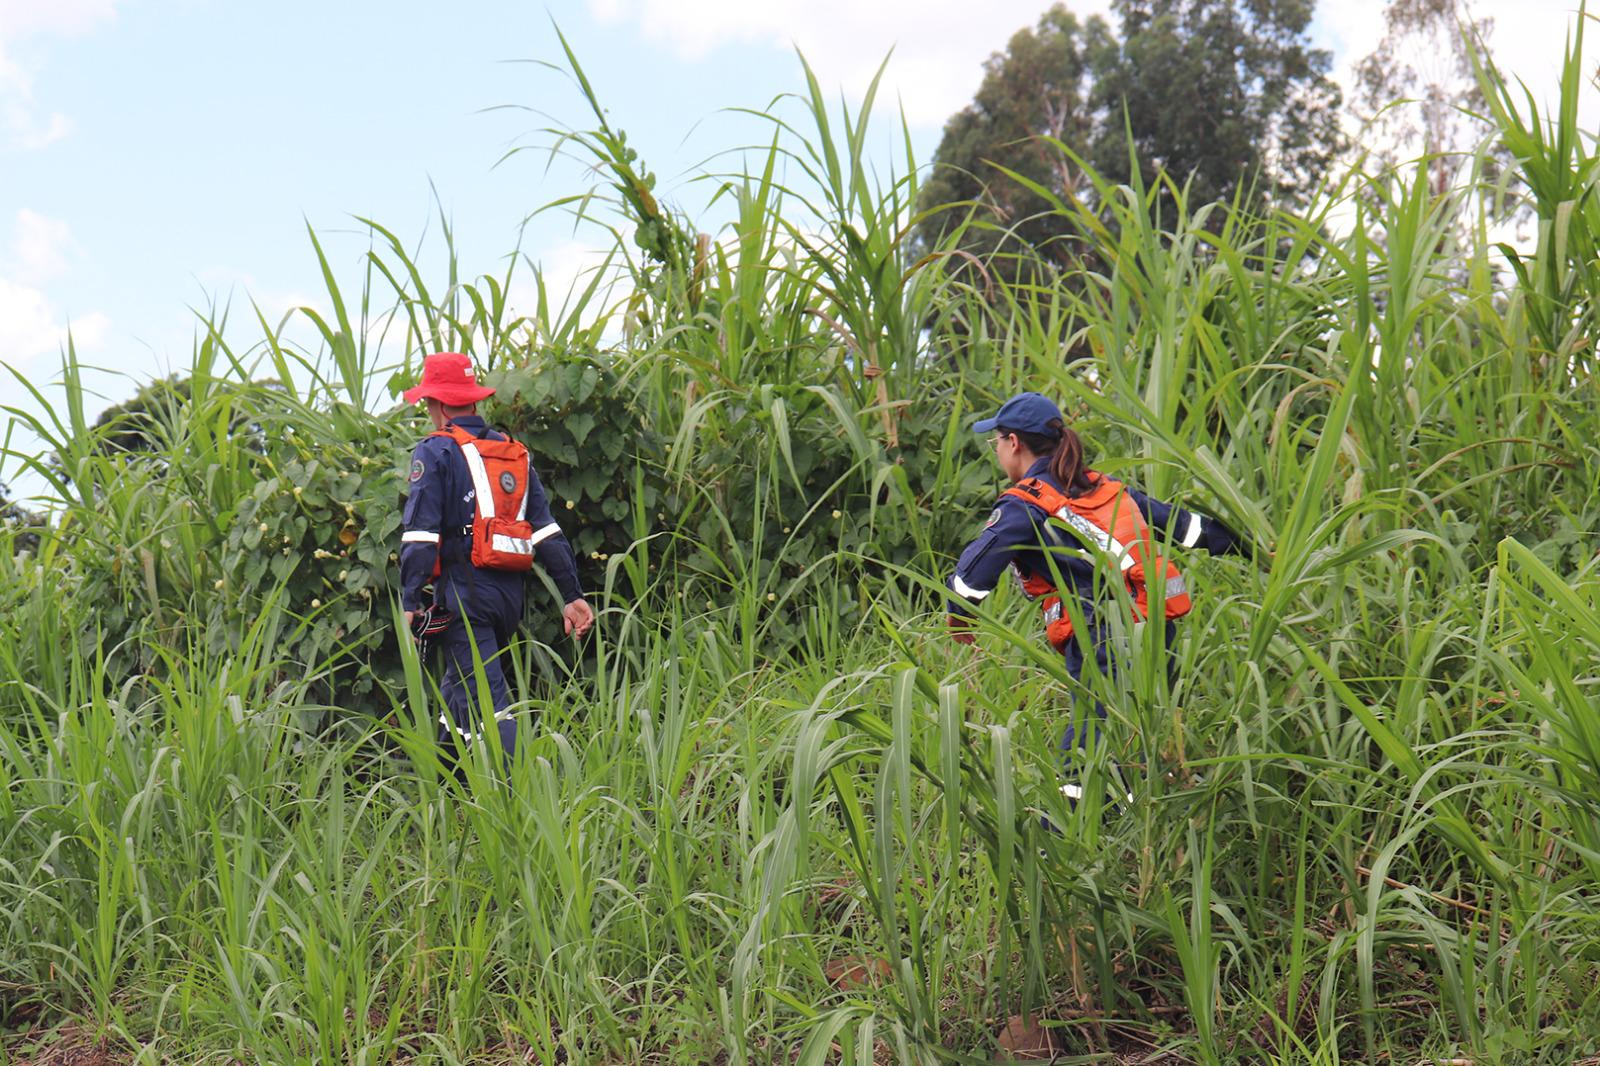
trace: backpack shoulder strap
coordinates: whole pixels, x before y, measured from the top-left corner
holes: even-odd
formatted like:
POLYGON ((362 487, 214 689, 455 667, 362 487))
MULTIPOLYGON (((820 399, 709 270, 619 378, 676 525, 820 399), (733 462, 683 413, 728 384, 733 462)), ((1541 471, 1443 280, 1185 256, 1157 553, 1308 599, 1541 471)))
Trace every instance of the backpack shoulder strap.
POLYGON ((1045 511, 1048 515, 1055 515, 1068 505, 1068 497, 1053 486, 1039 478, 1026 478, 1004 491, 1001 497, 1010 496, 1018 498, 1045 511))
POLYGON ((445 427, 434 431, 427 436, 432 437, 443 437, 451 440, 460 445, 476 442, 477 438, 452 424, 445 427))

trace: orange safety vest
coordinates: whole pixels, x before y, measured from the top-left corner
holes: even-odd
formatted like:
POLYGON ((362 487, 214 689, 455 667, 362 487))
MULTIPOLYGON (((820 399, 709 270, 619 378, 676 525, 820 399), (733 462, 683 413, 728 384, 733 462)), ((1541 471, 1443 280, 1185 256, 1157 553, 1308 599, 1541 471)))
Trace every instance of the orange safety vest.
MULTIPOLYGON (((1091 472, 1096 481, 1092 490, 1071 498, 1040 478, 1028 478, 1006 490, 1004 495, 1017 497, 1073 528, 1080 538, 1095 546, 1107 564, 1117 567, 1130 592, 1135 619, 1143 619, 1148 615, 1148 573, 1165 574, 1164 618, 1172 620, 1189 613, 1192 605, 1183 576, 1172 562, 1159 554, 1139 507, 1119 481, 1091 472)), ((1063 650, 1073 634, 1071 618, 1065 611, 1055 584, 1046 573, 1035 572, 1023 581, 1023 592, 1031 598, 1045 597, 1041 605, 1048 640, 1057 651, 1063 650)))
POLYGON ((529 474, 529 456, 526 448, 513 439, 497 440, 478 438, 458 427, 451 425, 430 435, 450 437, 461 449, 474 486, 475 510, 471 533, 471 562, 475 567, 511 571, 531 570, 537 539, 526 517, 529 474))

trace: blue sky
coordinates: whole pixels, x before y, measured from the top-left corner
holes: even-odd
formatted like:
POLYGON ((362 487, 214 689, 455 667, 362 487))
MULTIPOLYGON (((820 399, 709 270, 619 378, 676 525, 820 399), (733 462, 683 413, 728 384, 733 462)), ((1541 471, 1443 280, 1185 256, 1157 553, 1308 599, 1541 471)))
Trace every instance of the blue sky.
MULTIPOLYGON (((706 191, 688 181, 709 154, 749 140, 752 125, 720 109, 760 105, 803 84, 792 47, 802 47, 826 85, 855 98, 891 46, 887 93, 904 107, 919 160, 931 157, 943 118, 970 98, 985 58, 1042 11, 1044 0, 997 0, 985 5, 932 0, 569 0, 549 5, 482 0, 445 5, 395 0, 247 3, 216 0, 0 0, 0 359, 43 387, 53 378, 69 323, 84 361, 106 368, 89 382, 111 403, 150 378, 188 364, 195 306, 230 295, 242 310, 247 292, 273 316, 319 295, 320 281, 304 228, 308 220, 326 237, 337 269, 354 283, 365 244, 350 216, 372 216, 410 241, 437 229, 433 189, 453 223, 464 270, 497 271, 529 211, 587 186, 583 173, 531 151, 500 162, 511 145, 546 143, 540 115, 496 105, 524 105, 576 124, 586 119, 578 94, 563 75, 524 60, 559 60, 552 18, 564 29, 612 116, 663 180, 667 196, 697 213, 706 191)), ((1538 87, 1551 77, 1570 16, 1567 3, 1479 4, 1500 17, 1495 39, 1502 61, 1538 87)), ((1369 50, 1381 29, 1382 0, 1324 1, 1315 36, 1343 64, 1369 50)), ((531 224, 521 244, 559 280, 583 265, 586 241, 557 216, 531 224)), ((0 375, 0 405, 32 404, 9 375, 0 375)), ((0 462, 0 478, 28 487, 12 462, 0 462)), ((887 123, 880 142, 886 163, 895 143, 887 123)), ((1106 8, 1098 1, 1071 5, 1084 14, 1106 8)))

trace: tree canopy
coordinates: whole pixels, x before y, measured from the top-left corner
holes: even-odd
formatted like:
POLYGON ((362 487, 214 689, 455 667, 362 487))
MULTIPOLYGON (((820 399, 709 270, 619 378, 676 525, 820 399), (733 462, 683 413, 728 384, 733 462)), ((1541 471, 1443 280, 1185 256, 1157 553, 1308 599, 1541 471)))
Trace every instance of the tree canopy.
POLYGON ((1111 180, 1128 181, 1135 159, 1146 184, 1163 174, 1189 186, 1193 203, 1244 197, 1260 202, 1296 204, 1305 200, 1341 147, 1337 115, 1341 92, 1328 75, 1330 55, 1309 45, 1306 31, 1314 9, 1312 0, 1114 0, 1117 33, 1099 16, 1082 20, 1057 3, 986 62, 984 79, 972 103, 949 119, 918 206, 926 212, 917 236, 932 247, 964 216, 962 210, 934 211, 943 205, 978 204, 981 224, 963 237, 963 248, 978 253, 992 251, 1008 232, 1058 263, 1068 254, 1049 220, 1035 218, 1049 203, 1030 183, 1059 196, 1086 196, 1080 172, 1063 146, 1111 180))

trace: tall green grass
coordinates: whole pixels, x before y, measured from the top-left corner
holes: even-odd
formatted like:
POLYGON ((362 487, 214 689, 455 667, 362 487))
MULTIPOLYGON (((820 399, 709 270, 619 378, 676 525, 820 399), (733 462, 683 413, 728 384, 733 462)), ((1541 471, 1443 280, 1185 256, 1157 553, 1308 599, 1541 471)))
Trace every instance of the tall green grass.
POLYGON ((513 276, 432 278, 387 230, 349 291, 313 238, 332 314, 309 319, 316 345, 297 348, 285 324, 208 322, 195 347, 192 399, 159 412, 156 451, 136 457, 101 449, 67 356, 68 410, 33 426, 55 453, 33 461, 58 498, 38 551, 0 554, 0 1048, 24 1062, 53 1041, 103 1044, 135 1062, 990 1062, 1009 1017, 1037 1016, 1079 1061, 1568 1063, 1600 1054, 1600 758, 1595 532, 1600 515, 1593 385, 1589 141, 1574 124, 1582 42, 1574 41, 1553 126, 1483 72, 1541 228, 1526 262, 1456 236, 1457 189, 1437 197, 1421 169, 1347 176, 1305 217, 1256 218, 1131 186, 1051 205, 1053 221, 1092 248, 1075 273, 1000 285, 906 246, 916 167, 877 183, 865 161, 873 108, 832 113, 816 84, 753 119, 767 147, 710 186, 735 221, 703 237, 686 211, 662 205, 585 79, 599 128, 561 133, 561 150, 591 153, 611 189, 570 201, 613 232, 623 290, 586 283, 560 311, 544 290, 526 318, 508 310, 513 276), (384 399, 426 351, 448 346, 531 382, 596 359, 642 432, 614 461, 632 492, 611 517, 632 539, 584 561, 603 624, 582 653, 549 637, 512 648, 525 739, 510 767, 480 746, 453 776, 431 741, 439 694, 411 646, 392 637, 396 473, 418 421, 384 399), (1157 632, 1121 626, 1128 671, 1075 684, 1037 638, 1032 610, 1010 591, 987 603, 974 650, 946 640, 938 580, 999 486, 967 422, 1024 384, 1060 395, 1104 468, 1222 517, 1261 546, 1256 558, 1188 559, 1197 608, 1181 626, 1171 689, 1157 632), (1120 774, 1136 798, 1122 812, 1062 805, 1053 740, 1084 687, 1111 711, 1092 775, 1120 774))

